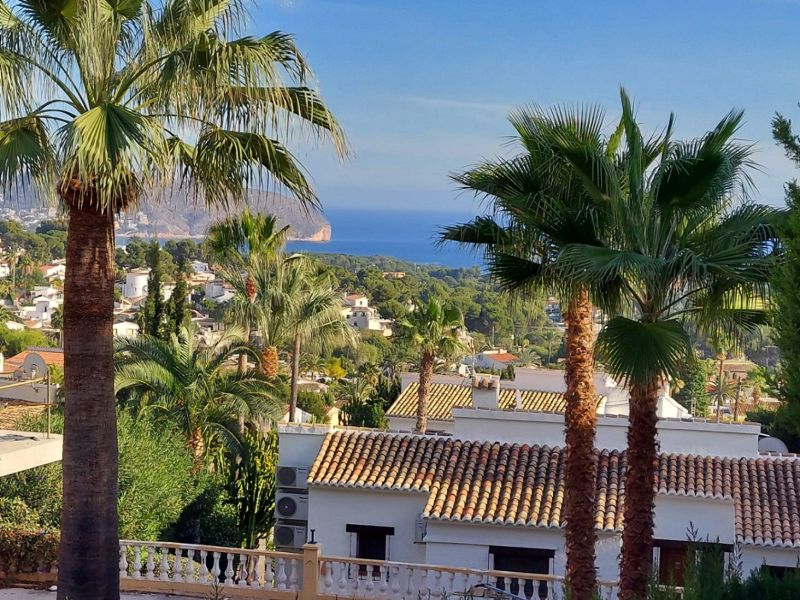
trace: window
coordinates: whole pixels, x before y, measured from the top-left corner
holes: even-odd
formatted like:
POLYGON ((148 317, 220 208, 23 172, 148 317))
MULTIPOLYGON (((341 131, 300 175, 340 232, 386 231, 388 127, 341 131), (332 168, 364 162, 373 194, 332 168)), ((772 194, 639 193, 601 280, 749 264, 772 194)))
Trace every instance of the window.
POLYGON ((800 572, 800 568, 796 567, 775 566, 766 564, 761 567, 762 572, 765 572, 778 579, 783 579, 788 573, 796 577, 800 572))
MULTIPOLYGON (((659 584, 666 585, 684 586, 686 564, 690 543, 685 541, 663 540, 655 540, 654 545, 654 560, 657 564, 659 584)), ((725 564, 725 553, 732 552, 732 546, 728 544, 697 542, 692 542, 691 545, 698 549, 706 552, 715 551, 720 553, 719 561, 712 561, 704 563, 705 569, 716 564, 720 570, 720 578, 725 564)))
MULTIPOLYGON (((554 556, 554 550, 492 546, 490 550, 492 561, 492 568, 496 570, 535 574, 551 574, 551 561, 554 556)), ((533 582, 526 580, 521 591, 519 579, 512 579, 508 591, 515 596, 534 597, 534 591, 539 592, 533 589, 533 582)), ((505 582, 498 580, 497 587, 505 591, 505 582)), ((546 586, 546 582, 541 582, 546 586)))
MULTIPOLYGON (((346 531, 351 534, 351 553, 354 557, 373 560, 388 560, 389 550, 388 536, 394 536, 394 528, 386 527, 365 525, 347 524, 346 531)), ((366 577, 368 572, 367 565, 359 565, 359 577, 366 577)), ((380 569, 377 565, 372 567, 372 578, 380 577, 380 569)))

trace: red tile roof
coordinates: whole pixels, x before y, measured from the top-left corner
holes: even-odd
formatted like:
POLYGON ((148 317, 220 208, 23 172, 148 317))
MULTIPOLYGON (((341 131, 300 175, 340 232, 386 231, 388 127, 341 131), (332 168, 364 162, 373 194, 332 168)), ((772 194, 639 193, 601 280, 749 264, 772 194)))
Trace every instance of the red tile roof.
MULTIPOLYGON (((438 520, 537 527, 561 527, 564 490, 564 453, 562 449, 543 446, 464 441, 446 437, 435 437, 340 429, 327 435, 309 476, 309 485, 385 489, 428 494, 422 517, 438 520)), ((661 454, 655 483, 657 494, 729 500, 735 505, 735 536, 740 543, 775 546, 800 547, 800 458, 719 458, 687 455, 661 454)), ((621 531, 623 518, 625 451, 596 450, 597 466, 597 500, 595 514, 596 528, 605 531, 621 531)))
POLYGON ((517 356, 507 352, 499 352, 501 353, 483 354, 486 358, 500 362, 507 363, 513 362, 519 360, 517 356))
POLYGON ((39 354, 48 366, 56 365, 62 367, 64 366, 64 354, 62 349, 50 348, 31 347, 11 357, 5 359, 3 373, 12 373, 22 366, 27 356, 34 352, 39 354))

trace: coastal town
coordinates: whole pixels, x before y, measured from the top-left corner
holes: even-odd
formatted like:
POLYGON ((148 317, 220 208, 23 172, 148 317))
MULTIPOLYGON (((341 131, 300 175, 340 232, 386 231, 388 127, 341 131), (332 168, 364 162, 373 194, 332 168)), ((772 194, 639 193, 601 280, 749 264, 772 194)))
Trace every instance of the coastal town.
POLYGON ((786 600, 800 597, 800 156, 793 56, 800 9, 793 3, 736 2, 724 12, 705 6, 568 6, 346 2, 241 3, 237 0, 0 2, 0 600, 223 600, 472 600, 786 600))

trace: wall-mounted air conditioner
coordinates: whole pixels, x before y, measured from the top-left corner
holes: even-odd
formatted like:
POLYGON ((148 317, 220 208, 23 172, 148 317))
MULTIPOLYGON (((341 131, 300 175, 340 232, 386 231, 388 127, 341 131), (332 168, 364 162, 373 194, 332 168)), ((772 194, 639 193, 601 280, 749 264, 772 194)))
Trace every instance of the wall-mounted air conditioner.
POLYGON ((274 542, 277 547, 296 549, 300 549, 306 542, 306 527, 298 525, 281 523, 277 523, 274 529, 274 542))
POLYGON ((304 493, 280 491, 276 493, 276 515, 278 519, 299 520, 308 520, 308 495, 304 493))
POLYGON ((309 470, 307 467, 284 466, 279 466, 277 470, 277 483, 278 487, 294 488, 299 489, 306 489, 309 470))

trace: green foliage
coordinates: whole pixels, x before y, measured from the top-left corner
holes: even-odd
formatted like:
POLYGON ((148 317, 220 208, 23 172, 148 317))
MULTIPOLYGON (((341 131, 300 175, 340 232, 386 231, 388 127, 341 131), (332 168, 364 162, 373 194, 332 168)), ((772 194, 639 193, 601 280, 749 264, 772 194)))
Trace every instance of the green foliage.
POLYGON ((310 414, 315 418, 316 422, 322 423, 326 421, 327 417, 327 412, 330 408, 332 399, 329 395, 317 392, 300 390, 298 393, 297 406, 302 410, 310 414))
POLYGON ((241 436, 242 444, 241 461, 232 467, 231 480, 231 495, 236 507, 238 527, 244 534, 244 548, 256 548, 261 538, 265 537, 275 524, 275 508, 276 472, 278 461, 278 436, 274 429, 265 434, 258 432, 246 432, 241 436))
POLYGON ((26 329, 13 331, 8 329, 4 323, 0 323, 0 350, 7 356, 12 356, 22 351, 31 346, 49 347, 53 345, 53 341, 45 335, 42 331, 26 329))
POLYGON ((8 566, 7 570, 25 573, 30 572, 49 571, 57 558, 59 537, 56 532, 11 525, 7 527, 0 525, 0 565, 8 566))
POLYGON ((763 434, 777 438, 784 442, 787 446, 788 451, 794 453, 800 453, 800 434, 798 434, 798 427, 795 414, 791 405, 784 404, 774 411, 768 410, 761 408, 746 413, 746 420, 762 424, 761 430, 763 434))
POLYGON ((373 388, 360 378, 354 378, 350 381, 342 384, 338 387, 338 397, 344 401, 341 411, 341 419, 344 425, 357 427, 380 428, 386 428, 388 424, 383 405, 383 398, 373 395, 373 388))
POLYGON ((679 369, 678 374, 679 389, 673 393, 673 397, 686 409, 692 411, 695 416, 707 417, 711 399, 707 392, 707 386, 710 370, 709 362, 692 355, 689 360, 685 361, 679 369))
MULTIPOLYGON (((169 427, 156 427, 146 421, 137 421, 121 410, 118 414, 119 459, 119 497, 120 537, 136 539, 161 539, 162 533, 178 521, 185 507, 196 500, 213 483, 206 474, 193 472, 193 458, 179 433, 169 427)), ((0 498, 14 499, 12 507, 18 515, 25 516, 24 524, 47 529, 59 528, 62 497, 61 463, 55 463, 17 473, 0 479, 0 498)), ((21 423, 26 430, 43 431, 46 426, 43 416, 21 423)), ((54 411, 52 420, 53 432, 63 432, 63 418, 59 411, 54 411)))
POLYGON ((401 393, 401 381, 399 376, 388 377, 381 374, 372 388, 370 395, 371 400, 376 404, 379 404, 384 412, 388 410, 390 406, 394 403, 401 393))
POLYGON ((150 270, 148 277, 148 286, 146 300, 138 315, 140 330, 142 334, 158 337, 169 336, 171 332, 167 332, 167 322, 168 310, 163 298, 162 283, 162 272, 161 251, 157 241, 152 241, 148 249, 147 259, 150 270))
POLYGON ((188 265, 182 257, 178 267, 176 283, 166 308, 166 322, 164 328, 166 333, 178 335, 182 328, 189 326, 191 322, 189 308, 187 301, 189 291, 187 281, 187 273, 188 265))

